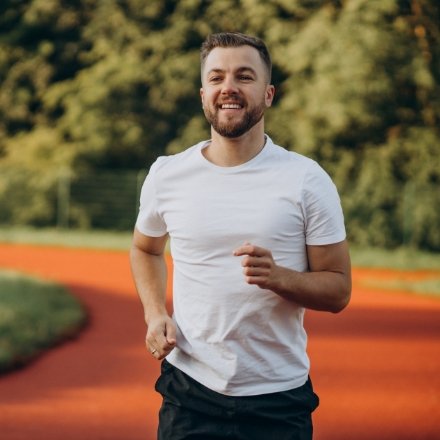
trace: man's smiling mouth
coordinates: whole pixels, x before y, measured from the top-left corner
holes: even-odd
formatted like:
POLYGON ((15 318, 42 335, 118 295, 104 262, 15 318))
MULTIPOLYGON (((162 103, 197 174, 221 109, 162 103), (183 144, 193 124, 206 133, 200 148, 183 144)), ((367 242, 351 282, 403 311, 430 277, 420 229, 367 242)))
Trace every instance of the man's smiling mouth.
POLYGON ((242 107, 242 105, 233 103, 226 103, 228 104, 223 104, 219 107, 222 109, 241 109, 242 107))

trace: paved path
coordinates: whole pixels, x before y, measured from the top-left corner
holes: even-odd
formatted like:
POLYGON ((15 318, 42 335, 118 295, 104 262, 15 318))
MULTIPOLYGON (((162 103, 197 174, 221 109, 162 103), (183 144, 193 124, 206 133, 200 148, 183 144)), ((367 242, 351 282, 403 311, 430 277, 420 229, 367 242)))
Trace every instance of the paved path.
MULTIPOLYGON (((160 400, 152 389, 160 366, 144 350, 144 327, 141 307, 133 288, 126 253, 12 245, 1 245, 0 250, 0 267, 17 269, 65 284, 87 306, 92 322, 80 336, 43 355, 26 368, 0 377, 0 439, 7 440, 155 440, 156 416, 160 400)), ((312 361, 312 376, 315 387, 321 398, 321 405, 315 414, 315 440, 432 440, 440 438, 440 300, 397 293, 390 294, 368 291, 359 287, 359 280, 370 275, 367 270, 356 270, 353 300, 348 309, 339 315, 308 312, 306 322, 309 332, 309 351, 312 361)), ((383 277, 393 275, 382 270, 383 277)), ((415 272, 412 276, 425 276, 415 272)))

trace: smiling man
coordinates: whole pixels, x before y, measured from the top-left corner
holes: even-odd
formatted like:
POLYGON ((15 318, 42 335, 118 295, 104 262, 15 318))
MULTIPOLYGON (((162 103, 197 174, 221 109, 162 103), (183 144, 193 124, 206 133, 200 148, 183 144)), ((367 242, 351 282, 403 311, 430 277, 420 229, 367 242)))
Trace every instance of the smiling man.
POLYGON ((162 371, 155 388, 164 397, 159 416, 158 439, 163 440, 204 439, 292 440, 312 438, 312 413, 319 404, 309 377, 309 361, 306 351, 307 338, 303 325, 305 308, 338 313, 348 304, 351 290, 351 272, 342 211, 336 189, 329 177, 316 162, 274 144, 264 130, 264 112, 271 106, 275 91, 271 81, 271 60, 265 44, 259 39, 238 33, 222 33, 209 36, 201 47, 201 99, 205 115, 211 126, 211 139, 201 142, 174 156, 160 157, 152 166, 142 189, 140 210, 134 233, 131 255, 132 272, 143 307, 147 326, 146 344, 153 357, 162 361, 162 371), (169 237, 174 264, 173 281, 174 316, 168 315, 165 305, 167 278, 164 256, 165 243, 169 237))
POLYGON ((247 45, 234 48, 234 56, 231 58, 228 48, 216 48, 202 63, 202 76, 203 86, 201 93, 205 116, 215 132, 221 136, 231 139, 240 137, 249 131, 253 126, 262 121, 265 109, 271 105, 274 91, 273 86, 269 85, 270 71, 266 68, 257 51, 249 51, 247 45), (243 93, 237 93, 238 84, 243 89, 243 93), (218 96, 220 84, 223 89, 218 96))

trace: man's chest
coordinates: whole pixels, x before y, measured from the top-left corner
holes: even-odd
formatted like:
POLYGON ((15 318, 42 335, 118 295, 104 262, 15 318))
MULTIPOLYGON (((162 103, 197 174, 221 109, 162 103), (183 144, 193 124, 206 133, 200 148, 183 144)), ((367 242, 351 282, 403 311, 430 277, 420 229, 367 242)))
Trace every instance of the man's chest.
POLYGON ((185 241, 190 247, 202 248, 227 241, 231 246, 238 246, 246 240, 261 245, 267 245, 275 241, 286 242, 301 239, 304 235, 304 221, 302 208, 300 200, 296 196, 295 188, 284 188, 267 178, 246 180, 230 179, 225 179, 203 184, 186 183, 174 188, 168 195, 164 195, 160 203, 160 209, 170 235, 172 239, 185 241))

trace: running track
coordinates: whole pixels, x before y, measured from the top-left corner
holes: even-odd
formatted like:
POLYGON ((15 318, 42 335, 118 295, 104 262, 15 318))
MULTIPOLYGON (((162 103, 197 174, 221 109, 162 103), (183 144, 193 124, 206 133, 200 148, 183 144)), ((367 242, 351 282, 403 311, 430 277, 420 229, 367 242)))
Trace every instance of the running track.
MULTIPOLYGON (((160 401, 153 388, 160 366, 144 349, 144 327, 141 307, 134 290, 130 274, 127 254, 123 252, 37 247, 18 245, 1 245, 0 250, 0 267, 16 269, 65 284, 83 303, 90 313, 90 324, 78 337, 46 353, 26 368, 0 377, 0 440, 154 440, 157 423, 156 415, 160 401)), ((356 269, 354 273, 353 299, 348 309, 337 315, 308 312, 306 322, 309 333, 309 352, 312 362, 312 378, 322 404, 314 415, 315 440, 440 440, 440 300, 397 293, 387 293, 364 290, 358 282, 372 271, 356 269)), ((432 276, 434 273, 412 273, 407 276, 432 276)), ((383 277, 393 276, 390 271, 380 271, 383 277)))

